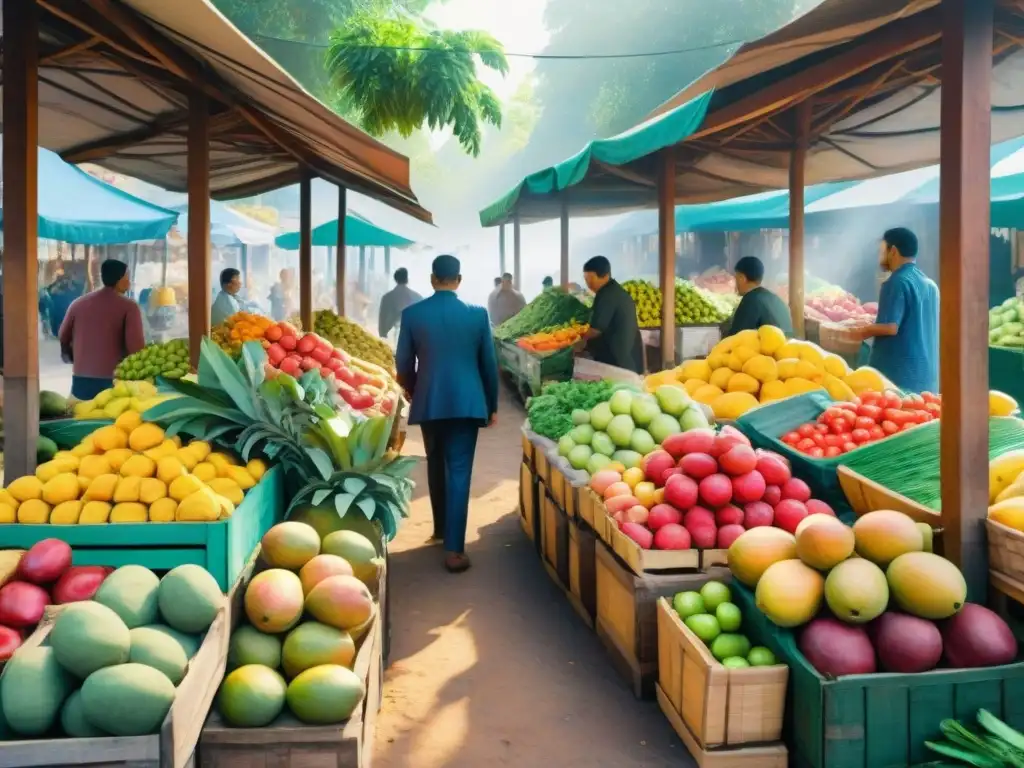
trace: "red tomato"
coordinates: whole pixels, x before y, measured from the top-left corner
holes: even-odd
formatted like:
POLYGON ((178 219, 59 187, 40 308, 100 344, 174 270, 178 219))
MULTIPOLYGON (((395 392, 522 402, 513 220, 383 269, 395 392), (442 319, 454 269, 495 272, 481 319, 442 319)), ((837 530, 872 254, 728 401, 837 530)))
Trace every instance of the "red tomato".
POLYGON ((906 397, 902 402, 902 407, 905 409, 915 409, 923 407, 926 402, 921 395, 911 394, 906 397))
POLYGON ((850 423, 845 419, 834 419, 829 426, 831 432, 838 435, 847 432, 850 428, 850 423))
POLYGON ((830 406, 823 414, 825 421, 829 422, 838 418, 848 418, 848 411, 838 406, 830 406))
POLYGON ((907 417, 907 413, 896 408, 887 407, 883 412, 884 419, 899 425, 905 422, 907 417))
POLYGON ((851 440, 843 443, 842 450, 845 453, 852 451, 858 448, 859 446, 851 440))
POLYGON ((876 423, 878 422, 882 414, 882 409, 876 405, 865 404, 858 407, 857 412, 858 416, 871 419, 876 423))
POLYGON ((875 425, 869 429, 869 433, 872 441, 882 440, 886 435, 884 431, 881 426, 875 425))
POLYGON ((847 413, 856 413, 858 406, 856 403, 850 402, 844 402, 838 403, 835 407, 847 413))
POLYGON ((811 438, 816 446, 823 448, 827 446, 826 435, 818 433, 811 438))
POLYGON ((925 411, 932 415, 936 417, 940 416, 941 412, 941 405, 937 402, 932 401, 925 404, 925 411))
POLYGON ((838 447, 842 445, 842 441, 841 437, 837 435, 830 434, 824 436, 824 439, 826 447, 838 447))
POLYGON ((812 448, 816 447, 814 440, 810 438, 804 438, 796 445, 797 449, 805 453, 812 448))
POLYGON ((823 423, 816 425, 816 432, 819 434, 827 434, 830 428, 828 424, 823 423))
POLYGON ((864 416, 858 416, 855 422, 855 427, 859 429, 870 430, 872 426, 876 426, 876 422, 871 418, 864 416))
POLYGON ((902 405, 902 401, 899 395, 893 392, 886 392, 883 397, 882 400, 886 408, 900 408, 902 405))
POLYGON ((824 448, 818 447, 814 447, 807 452, 810 457, 815 458, 823 458, 825 454, 824 448))
POLYGON ((792 431, 785 434, 782 439, 783 442, 790 445, 795 445, 799 442, 801 438, 800 434, 796 431, 792 431))
POLYGON ((920 394, 925 403, 936 402, 936 395, 929 391, 925 391, 920 394))
POLYGON ((900 431, 900 426, 894 422, 890 420, 886 420, 882 422, 881 427, 886 435, 891 435, 896 433, 900 431))
POLYGON ((861 404, 877 405, 882 399, 882 394, 871 390, 860 393, 859 400, 861 404))
POLYGON ((803 424, 796 430, 799 435, 804 438, 810 437, 815 431, 815 426, 812 424, 803 424))
POLYGON ((838 456, 842 453, 841 448, 833 445, 826 448, 824 452, 824 456, 830 458, 838 456))
POLYGON ((853 441, 851 432, 845 432, 839 436, 842 443, 852 442, 853 441))
POLYGON ((853 442, 860 444, 864 444, 870 440, 870 433, 867 429, 859 428, 853 430, 852 434, 853 442))

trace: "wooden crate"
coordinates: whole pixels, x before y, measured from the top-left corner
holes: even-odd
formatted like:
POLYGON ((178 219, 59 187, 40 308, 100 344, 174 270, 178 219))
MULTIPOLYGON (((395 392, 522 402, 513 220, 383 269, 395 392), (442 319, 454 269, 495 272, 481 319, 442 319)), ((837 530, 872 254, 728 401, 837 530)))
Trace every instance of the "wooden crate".
POLYGON ((90 525, 47 525, 10 524, 0 525, 0 540, 5 547, 28 548, 40 540, 52 537, 62 539, 72 546, 74 565, 100 565, 117 567, 130 564, 145 566, 155 571, 169 570, 182 564, 196 564, 207 570, 215 579, 223 592, 227 592, 236 581, 265 532, 282 519, 284 508, 284 471, 275 466, 269 470, 255 487, 250 490, 230 518, 213 522, 121 523, 90 525))
POLYGON ((530 441, 525 432, 523 432, 521 438, 523 453, 523 463, 527 465, 532 471, 534 467, 534 460, 535 446, 530 441))
POLYGON ((566 478, 565 483, 565 504, 564 509, 567 515, 571 519, 575 518, 579 515, 580 494, 586 488, 579 488, 575 486, 566 478))
POLYGON ((564 474, 560 467, 555 464, 550 464, 550 481, 549 486, 551 495, 556 505, 562 510, 566 511, 566 500, 565 496, 568 483, 564 474))
POLYGON ((362 704, 347 722, 338 725, 316 726, 302 724, 288 714, 282 714, 271 725, 261 728, 233 728, 225 725, 216 709, 212 711, 202 731, 198 764, 200 768, 273 768, 327 766, 331 768, 368 768, 371 763, 376 715, 380 706, 383 669, 381 651, 381 622, 378 617, 362 642, 352 668, 365 682, 366 694, 362 704))
MULTIPOLYGON (((177 687, 175 699, 158 733, 146 736, 93 738, 62 738, 43 740, 0 741, 0 766, 27 768, 57 768, 61 766, 94 766, 98 768, 188 768, 194 764, 194 753, 207 716, 225 672, 231 629, 240 610, 244 587, 257 564, 255 552, 243 568, 194 657, 190 660, 184 679, 177 687)), ((25 645, 37 645, 46 641, 60 607, 49 607, 42 623, 25 645)))
POLYGON ((992 572, 996 572, 1016 582, 1024 582, 1024 533, 987 518, 986 523, 989 559, 989 566, 992 572))
POLYGON ((658 665, 658 647, 656 601, 661 597, 673 597, 677 592, 700 589, 709 580, 731 581, 729 569, 715 568, 705 572, 637 575, 629 571, 604 544, 597 543, 595 556, 596 612, 595 627, 614 663, 638 697, 653 697, 658 665))
POLYGON ((541 551, 544 562, 550 567, 557 582, 560 586, 567 587, 569 583, 568 545, 568 520, 565 514, 557 505, 548 493, 541 497, 541 551))
POLYGON ((578 501, 577 508, 577 517, 593 530, 596 530, 595 519, 595 507, 600 501, 600 497, 592 490, 588 486, 579 489, 577 497, 578 501))
POLYGON ((593 531, 585 525, 579 525, 576 520, 568 520, 569 540, 569 586, 570 602, 588 625, 592 627, 596 611, 596 586, 595 563, 597 540, 593 531))
POLYGON ((535 446, 534 455, 534 459, 535 473, 540 481, 544 483, 546 486, 550 486, 551 478, 551 467, 547 456, 539 446, 535 446))
POLYGON ((938 554, 943 554, 943 540, 940 513, 889 489, 841 464, 837 469, 838 482, 854 514, 859 517, 872 511, 884 509, 902 512, 916 521, 930 525, 933 530, 933 551, 938 554))
POLYGON ((753 743, 777 742, 781 739, 789 669, 785 664, 730 670, 714 658, 705 644, 685 626, 667 598, 660 598, 657 603, 659 671, 658 683, 675 712, 679 715, 702 749, 753 743))
POLYGON ((537 477, 527 465, 523 463, 520 470, 520 509, 521 523, 525 533, 537 547, 539 540, 539 517, 538 486, 537 477))

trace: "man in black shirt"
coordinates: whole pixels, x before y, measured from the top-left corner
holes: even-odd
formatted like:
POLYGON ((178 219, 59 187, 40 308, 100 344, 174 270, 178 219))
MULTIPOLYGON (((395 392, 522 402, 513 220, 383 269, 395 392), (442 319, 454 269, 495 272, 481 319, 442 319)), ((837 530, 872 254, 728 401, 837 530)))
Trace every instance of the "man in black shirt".
POLYGON ((586 262, 583 269, 588 288, 595 294, 589 331, 585 335, 582 343, 595 361, 632 371, 639 374, 643 373, 643 348, 633 300, 622 286, 612 278, 609 260, 603 256, 595 256, 586 262))
POLYGON ((728 330, 730 335, 746 330, 756 330, 765 325, 776 326, 789 336, 792 332, 792 326, 790 310, 783 300, 769 290, 761 286, 764 275, 764 263, 755 256, 745 256, 737 262, 735 269, 735 277, 738 293, 743 297, 736 309, 728 330))

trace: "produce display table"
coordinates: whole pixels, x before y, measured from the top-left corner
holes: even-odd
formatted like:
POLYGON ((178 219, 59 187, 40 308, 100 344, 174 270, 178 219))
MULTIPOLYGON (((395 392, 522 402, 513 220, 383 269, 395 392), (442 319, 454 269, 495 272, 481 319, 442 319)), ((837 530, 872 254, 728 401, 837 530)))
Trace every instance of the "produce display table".
POLYGON ((512 380, 524 401, 530 397, 540 394, 543 385, 550 381, 564 381, 572 378, 573 366, 573 353, 571 347, 543 354, 532 353, 519 347, 513 341, 495 340, 496 349, 499 366, 512 380))

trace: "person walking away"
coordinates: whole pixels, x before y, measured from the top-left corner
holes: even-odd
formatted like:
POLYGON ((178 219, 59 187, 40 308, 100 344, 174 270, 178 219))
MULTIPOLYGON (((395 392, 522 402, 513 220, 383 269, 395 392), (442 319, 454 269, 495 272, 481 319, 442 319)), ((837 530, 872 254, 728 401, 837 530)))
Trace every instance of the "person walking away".
POLYGON ((748 255, 740 258, 734 269, 737 291, 742 298, 735 311, 728 328, 729 335, 745 330, 758 330, 761 326, 770 325, 778 327, 788 336, 792 334, 792 322, 790 309, 780 297, 762 285, 765 270, 763 262, 757 257, 748 255))
POLYGON ((397 324, 404 310, 413 303, 422 300, 422 296, 408 287, 408 272, 406 268, 402 267, 396 270, 393 275, 396 286, 381 297, 378 324, 378 330, 380 338, 386 338, 397 324))
POLYGON ((577 351, 586 351, 597 362, 625 369, 641 375, 644 370, 643 347, 637 319, 635 303, 624 288, 612 278, 609 260, 603 256, 596 256, 584 263, 584 276, 587 286, 595 295, 592 308, 590 327, 576 346, 577 351))
POLYGON ((60 327, 58 334, 63 360, 73 363, 72 396, 80 400, 90 400, 100 392, 112 386, 115 367, 126 357, 143 349, 145 342, 141 311, 138 305, 124 295, 131 289, 126 263, 109 258, 101 264, 101 278, 103 287, 77 299, 72 303, 60 327))
POLYGON ((513 276, 506 272, 501 276, 501 280, 496 289, 490 296, 488 302, 488 311, 491 325, 497 327, 515 315, 526 306, 525 298, 513 286, 513 276))
POLYGON ((473 461, 479 428, 496 423, 499 381, 497 362, 487 314, 483 308, 464 304, 455 293, 461 284, 460 261, 453 256, 445 254, 433 259, 431 280, 434 293, 402 311, 396 357, 397 379, 411 399, 409 423, 421 426, 427 462, 428 487, 434 521, 433 540, 444 539, 445 567, 453 573, 466 570, 471 564, 464 551, 473 461))
POLYGON ((242 306, 238 296, 242 286, 240 271, 234 268, 227 268, 221 271, 219 280, 221 289, 213 303, 211 313, 211 325, 216 326, 224 323, 227 319, 241 310, 242 306))
POLYGON ((863 340, 874 339, 869 363, 901 389, 916 393, 938 391, 939 292, 936 284, 917 266, 918 239, 910 229, 896 228, 885 231, 880 246, 880 267, 890 275, 880 288, 878 316, 875 323, 855 329, 854 334, 863 340))

